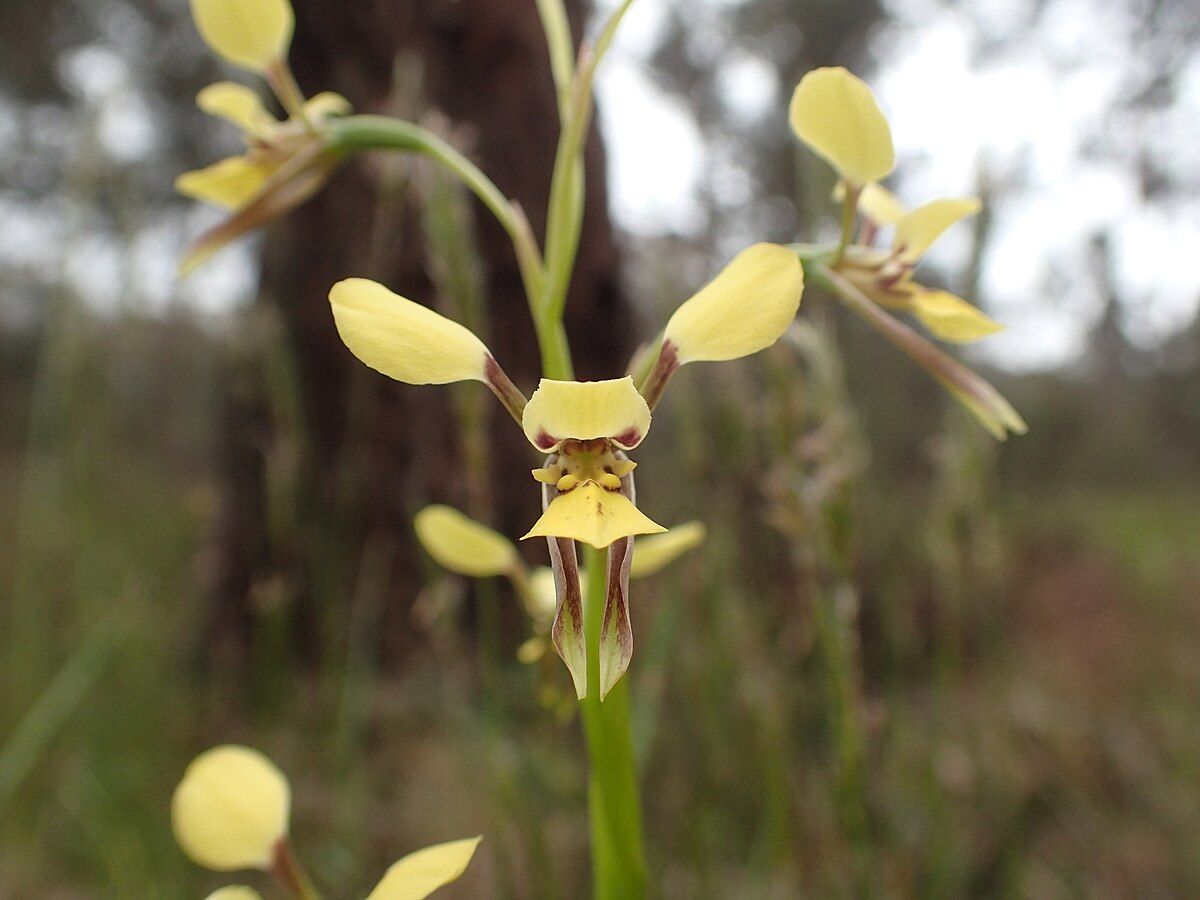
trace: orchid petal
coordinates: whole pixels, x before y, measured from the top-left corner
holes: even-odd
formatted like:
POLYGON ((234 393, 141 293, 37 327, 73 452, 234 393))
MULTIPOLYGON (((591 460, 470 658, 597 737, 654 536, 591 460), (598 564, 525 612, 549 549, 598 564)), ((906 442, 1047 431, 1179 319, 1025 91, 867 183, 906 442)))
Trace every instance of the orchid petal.
POLYGON ((258 92, 244 85, 232 82, 218 82, 207 86, 198 93, 196 100, 198 107, 206 113, 223 119, 235 125, 248 135, 261 138, 268 134, 278 122, 266 109, 258 92))
POLYGON ((632 578, 644 578, 657 573, 685 553, 698 546, 706 539, 706 528, 702 523, 694 521, 672 528, 663 534, 638 539, 635 545, 630 574, 632 578))
POLYGON ((928 291, 918 290, 911 297, 912 311, 931 332, 941 340, 959 343, 969 343, 1003 330, 1004 326, 996 322, 969 303, 946 291, 928 291))
MULTIPOLYGON (((556 604, 550 635, 556 651, 570 672, 578 700, 587 695, 587 667, 581 579, 575 544, 570 538, 547 536, 555 590, 556 604)), ((543 502, 547 504, 554 490, 550 485, 543 488, 543 502)))
POLYGON ((249 203, 263 188, 273 171, 273 167, 249 161, 245 156, 234 156, 220 161, 203 169, 186 172, 177 177, 174 186, 178 193, 230 210, 237 210, 249 203))
POLYGON ((628 669, 633 654, 633 637, 628 608, 630 568, 633 552, 633 540, 627 536, 613 542, 608 548, 607 563, 606 595, 599 647, 600 700, 603 700, 628 669))
POLYGON ((772 345, 795 317, 803 291, 803 270, 795 253, 782 246, 763 243, 744 249, 708 284, 675 311, 664 330, 664 355, 671 352, 667 345, 673 347, 678 365, 699 361, 724 361, 750 355, 772 345))
POLYGON ((843 67, 814 69, 804 76, 795 90, 789 108, 790 123, 797 137, 830 163, 848 183, 859 187, 881 179, 893 170, 895 155, 889 126, 870 88, 843 67))
POLYGON ((892 249, 906 262, 916 262, 945 230, 963 218, 978 213, 982 203, 976 198, 944 198, 929 202, 907 213, 898 221, 892 249))
POLYGON ((290 790, 285 776, 266 756, 248 747, 225 745, 201 753, 188 767, 172 798, 171 812, 174 834, 181 848, 198 864, 214 870, 227 871, 247 868, 270 869, 278 842, 287 835, 290 806, 290 790))
POLYGON ((553 452, 566 440, 587 440, 604 437, 623 449, 631 449, 641 442, 649 428, 651 416, 649 408, 629 376, 618 379, 587 382, 542 380, 526 406, 523 415, 523 429, 530 442, 540 451, 553 452))
POLYGON ((605 489, 593 482, 589 481, 566 493, 559 493, 548 506, 543 514, 522 540, 535 536, 562 537, 585 542, 597 548, 603 549, 619 538, 640 534, 665 532, 666 529, 649 519, 623 494, 605 489))
POLYGON ((454 573, 480 578, 505 574, 520 565, 515 546, 500 534, 446 505, 430 505, 417 512, 414 521, 415 532, 423 547, 441 566, 454 573))
POLYGON ((263 72, 274 63, 285 59, 294 32, 294 13, 288 0, 191 0, 192 17, 203 39, 216 54, 232 64, 251 71, 263 72))
POLYGON ((468 866, 482 837, 475 837, 434 845, 411 853, 392 865, 366 900, 422 900, 441 887, 458 879, 468 866))
POLYGON ((396 380, 412 384, 441 384, 464 380, 486 381, 486 367, 490 355, 482 342, 469 330, 429 309, 394 293, 376 282, 361 278, 350 278, 334 284, 329 296, 337 329, 346 346, 366 365, 396 380))

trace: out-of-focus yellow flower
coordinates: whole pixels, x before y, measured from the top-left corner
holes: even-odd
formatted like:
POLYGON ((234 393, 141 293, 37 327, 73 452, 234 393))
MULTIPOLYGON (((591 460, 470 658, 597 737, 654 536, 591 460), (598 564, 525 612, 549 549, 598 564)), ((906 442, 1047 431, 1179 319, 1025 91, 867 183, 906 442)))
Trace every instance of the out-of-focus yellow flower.
MULTIPOLYGON (((180 846, 198 864, 221 872, 255 867, 270 872, 290 891, 306 897, 316 894, 287 844, 290 790, 284 774, 262 753, 244 746, 224 745, 202 752, 188 767, 173 796, 171 806, 173 830, 180 846)), ((435 845, 410 854, 391 866, 367 900, 422 900, 438 888, 461 877, 482 837, 477 837, 435 845)), ((257 890, 238 885, 217 889, 206 900, 262 900, 257 890)))
POLYGON ((326 135, 329 119, 350 113, 350 103, 335 93, 321 93, 305 102, 285 61, 294 28, 293 7, 285 0, 192 0, 191 9, 199 32, 215 53, 233 64, 265 76, 288 115, 282 122, 268 112, 257 92, 244 85, 224 81, 204 88, 196 99, 201 109, 241 128, 247 152, 178 176, 175 187, 180 193, 231 211, 231 217, 197 238, 189 247, 180 266, 180 275, 186 275, 235 238, 293 209, 320 189, 340 161, 341 155, 332 149, 326 135))
POLYGON ((290 791, 286 778, 272 762, 259 752, 248 747, 225 745, 204 752, 190 764, 174 794, 171 806, 173 830, 180 846, 197 864, 219 871, 253 868, 269 870, 274 863, 278 845, 286 837, 290 807, 290 791))
MULTIPOLYGON (((939 339, 959 343, 973 342, 1003 329, 1001 325, 970 304, 947 291, 928 288, 912 279, 913 270, 926 251, 946 229, 958 221, 979 211, 980 203, 976 198, 945 198, 932 201, 894 219, 895 232, 889 251, 855 243, 848 246, 836 268, 874 301, 889 308, 911 312, 939 339)), ((886 190, 877 186, 865 204, 860 196, 859 206, 873 222, 876 215, 891 217, 899 204, 886 190)))
POLYGON ((841 66, 813 69, 803 77, 794 92, 789 109, 791 127, 798 138, 831 164, 843 180, 856 188, 885 178, 894 168, 895 157, 890 128, 870 88, 841 66))
POLYGON ((672 528, 665 534, 649 536, 635 541, 635 550, 630 573, 633 579, 647 577, 656 574, 685 553, 699 546, 706 538, 706 527, 696 520, 672 528))
POLYGON ((233 65, 263 74, 273 65, 285 59, 292 39, 294 27, 294 12, 288 0, 191 0, 192 16, 202 37, 213 52, 233 65))
POLYGON ((367 900, 422 900, 441 887, 458 879, 466 869, 482 837, 475 837, 430 846, 406 856, 391 866, 367 900))

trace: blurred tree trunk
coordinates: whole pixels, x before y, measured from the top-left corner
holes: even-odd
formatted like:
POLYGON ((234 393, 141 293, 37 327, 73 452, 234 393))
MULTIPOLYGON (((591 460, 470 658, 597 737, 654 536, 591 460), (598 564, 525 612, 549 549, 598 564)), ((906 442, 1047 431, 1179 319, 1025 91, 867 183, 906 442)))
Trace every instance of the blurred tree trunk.
MULTIPOLYGON (((413 299, 436 306, 417 205, 407 189, 410 166, 379 154, 351 162, 322 193, 269 231, 263 248, 262 291, 231 386, 223 444, 224 502, 216 543, 214 654, 236 663, 251 649, 263 615, 277 616, 303 660, 316 660, 325 636, 343 634, 349 607, 360 600, 378 610, 381 650, 392 660, 410 644, 410 610, 425 567, 412 538, 411 515, 428 501, 468 508, 467 483, 452 411, 452 388, 401 386, 369 370, 351 356, 336 335, 327 299, 328 288, 341 277, 368 276, 413 299)), ((524 208, 541 238, 558 127, 555 96, 540 23, 533 0, 400 0, 352 5, 338 0, 297 0, 292 64, 306 95, 329 89, 345 94, 359 112, 399 112, 412 119, 435 111, 452 125, 454 141, 524 208)), ((610 377, 622 371, 633 345, 632 317, 616 281, 617 253, 608 217, 602 146, 594 133, 588 145, 588 206, 568 315, 579 377, 610 377)), ((535 386, 539 368, 535 338, 510 243, 480 205, 474 204, 475 240, 485 274, 489 331, 484 340, 526 394, 535 386)), ((488 396, 487 464, 492 526, 519 535, 537 516, 537 491, 526 473, 533 457, 518 429, 488 396)), ((577 35, 584 10, 579 0, 567 0, 577 35)))

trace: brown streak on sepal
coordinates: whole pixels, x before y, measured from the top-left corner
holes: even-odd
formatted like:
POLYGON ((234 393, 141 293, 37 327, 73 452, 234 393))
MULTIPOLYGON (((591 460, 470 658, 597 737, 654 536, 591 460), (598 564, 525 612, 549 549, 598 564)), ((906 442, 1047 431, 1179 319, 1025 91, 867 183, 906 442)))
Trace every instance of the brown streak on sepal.
MULTIPOLYGON (((578 698, 582 700, 587 695, 587 670, 582 597, 575 543, 569 538, 547 537, 556 594, 556 609, 551 631, 551 638, 556 651, 570 672, 578 698)), ((554 485, 543 485, 543 508, 547 508, 558 492, 554 485)), ((557 456, 547 457, 546 466, 552 465, 557 456)))
MULTIPOLYGON (((627 670, 633 654, 633 637, 628 607, 629 580, 634 547, 633 537, 624 537, 613 542, 608 549, 607 559, 605 608, 600 638, 600 697, 602 701, 627 670)), ((621 478, 621 493, 636 504, 636 492, 632 473, 621 478)), ((625 454, 617 454, 620 459, 625 454)))
POLYGON ((678 359, 678 348, 670 339, 665 339, 652 369, 645 381, 640 387, 640 391, 652 412, 660 400, 670 377, 680 366, 678 359))

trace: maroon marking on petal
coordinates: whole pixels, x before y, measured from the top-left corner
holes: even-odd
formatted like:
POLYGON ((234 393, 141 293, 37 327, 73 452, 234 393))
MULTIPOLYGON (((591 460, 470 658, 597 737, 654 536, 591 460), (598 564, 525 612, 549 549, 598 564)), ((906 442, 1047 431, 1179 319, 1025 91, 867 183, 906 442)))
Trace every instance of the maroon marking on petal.
POLYGON ((643 435, 635 428, 630 428, 611 438, 611 441, 623 447, 633 447, 641 441, 643 435))
POLYGON ((549 451, 555 447, 559 442, 557 439, 547 433, 543 430, 539 430, 533 442, 537 448, 544 451, 549 451))

